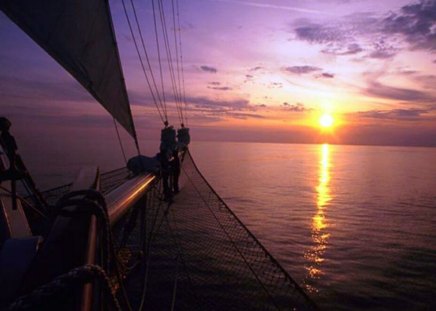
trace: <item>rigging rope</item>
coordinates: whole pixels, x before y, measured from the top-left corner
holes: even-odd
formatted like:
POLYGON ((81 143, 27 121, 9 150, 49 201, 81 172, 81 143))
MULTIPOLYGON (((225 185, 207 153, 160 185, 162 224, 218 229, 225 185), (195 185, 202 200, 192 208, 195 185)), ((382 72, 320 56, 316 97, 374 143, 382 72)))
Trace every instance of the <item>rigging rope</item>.
POLYGON ((179 99, 180 101, 178 109, 180 110, 181 122, 179 123, 183 124, 184 122, 182 105, 183 101, 182 94, 181 86, 180 69, 179 55, 178 46, 178 42, 177 38, 178 38, 177 34, 176 17, 174 2, 174 0, 171 0, 172 10, 173 29, 174 35, 175 56, 176 60, 177 78, 178 87, 179 93, 179 99))
POLYGON ((177 23, 178 25, 179 36, 180 56, 181 69, 182 87, 182 97, 184 105, 184 122, 186 126, 188 126, 187 107, 186 97, 185 86, 184 72, 183 53, 182 43, 181 26, 180 22, 179 5, 179 0, 176 0, 177 23))
POLYGON ((170 47, 166 21, 164 7, 163 9, 163 4, 162 0, 157 0, 158 4, 163 33, 164 40, 166 53, 167 55, 168 65, 174 97, 178 115, 179 116, 179 120, 183 120, 180 114, 179 104, 180 102, 180 98, 177 86, 176 81, 173 64, 173 60, 170 47))
POLYGON ((47 284, 43 285, 26 295, 20 297, 11 304, 8 308, 9 311, 16 310, 35 310, 38 305, 40 307, 55 296, 59 296, 59 294, 71 294, 71 286, 83 285, 84 284, 95 279, 99 279, 102 281, 103 289, 109 294, 111 305, 118 311, 122 310, 120 303, 116 296, 115 291, 105 270, 101 267, 97 265, 86 265, 77 267, 64 274, 57 277, 47 284))
POLYGON ((156 95, 155 95, 149 78, 146 72, 143 60, 135 37, 128 13, 127 8, 125 4, 125 0, 122 0, 122 3, 124 11, 128 24, 129 28, 135 47, 141 66, 143 72, 149 89, 153 99, 153 101, 159 114, 160 118, 163 123, 165 122, 165 119, 162 111, 160 110, 162 109, 159 105, 156 99, 156 95))
POLYGON ((150 60, 147 50, 145 46, 145 41, 143 37, 140 25, 138 19, 135 6, 133 0, 130 0, 132 6, 136 24, 138 29, 139 37, 140 35, 141 42, 148 66, 155 90, 164 113, 165 119, 167 122, 168 120, 166 105, 165 100, 163 102, 160 96, 159 90, 157 86, 150 60))
MULTIPOLYGON (((159 64, 160 82, 160 90, 159 90, 145 43, 134 1, 130 0, 130 2, 139 39, 135 35, 130 17, 124 0, 122 0, 123 7, 130 31, 146 82, 161 120, 164 124, 168 123, 168 115, 165 90, 164 76, 162 66, 162 61, 156 14, 156 8, 154 0, 152 0, 154 29, 159 64), (141 53, 139 45, 141 45, 143 53, 141 53), (143 59, 144 54, 145 60, 143 59)), ((186 121, 183 110, 183 102, 186 109, 186 100, 184 80, 183 65, 181 65, 183 58, 181 51, 182 46, 181 41, 181 35, 177 36, 177 30, 180 34, 179 4, 175 5, 174 0, 171 1, 172 11, 172 18, 174 33, 174 39, 175 57, 176 65, 173 64, 174 60, 172 52, 168 33, 168 29, 163 2, 162 0, 156 0, 159 13, 160 21, 164 44, 165 51, 167 58, 168 68, 176 109, 180 124, 184 124, 186 121), (177 7, 177 15, 176 12, 176 5, 177 7), (177 75, 174 71, 177 70, 177 75)))
POLYGON ((125 152, 120 135, 119 131, 115 118, 113 118, 113 120, 117 136, 120 146, 121 150, 124 160, 124 161, 127 167, 127 158, 125 152))
POLYGON ((162 96, 165 103, 166 103, 165 86, 164 88, 163 74, 162 63, 161 59, 160 46, 159 38, 157 28, 157 21, 154 0, 152 0, 152 6, 153 16, 154 28, 155 38, 157 50, 159 67, 160 77, 161 86, 162 92, 162 96))

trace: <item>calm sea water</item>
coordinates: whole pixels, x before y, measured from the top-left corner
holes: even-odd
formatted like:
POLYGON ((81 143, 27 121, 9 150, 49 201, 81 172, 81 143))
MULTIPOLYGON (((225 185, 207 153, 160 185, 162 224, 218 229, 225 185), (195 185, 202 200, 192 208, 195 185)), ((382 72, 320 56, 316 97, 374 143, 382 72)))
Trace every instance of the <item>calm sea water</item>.
MULTIPOLYGON (((194 159, 211 184, 241 219, 300 285, 305 288, 323 310, 436 310, 436 187, 436 148, 271 144, 247 143, 212 143, 194 142, 191 147, 194 159)), ((59 148, 41 148, 41 156, 25 157, 42 189, 71 181, 79 167, 99 163, 103 171, 121 166, 123 161, 116 144, 109 146, 102 144, 88 144, 85 153, 81 147, 67 153, 59 148)), ((148 144, 150 152, 159 142, 153 142, 148 144)), ((24 145, 23 156, 27 155, 24 145)))
POLYGON ((436 185, 436 148, 426 148, 318 145, 262 144, 250 143, 194 143, 191 149, 198 165, 210 182, 233 210, 280 262, 296 281, 304 287, 323 309, 336 310, 436 310, 436 185))

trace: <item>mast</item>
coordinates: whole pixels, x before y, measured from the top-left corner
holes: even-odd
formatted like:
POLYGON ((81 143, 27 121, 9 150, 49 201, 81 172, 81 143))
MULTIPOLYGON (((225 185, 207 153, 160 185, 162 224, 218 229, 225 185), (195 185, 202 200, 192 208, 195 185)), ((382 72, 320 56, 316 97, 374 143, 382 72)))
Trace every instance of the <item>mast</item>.
POLYGON ((84 1, 70 0, 0 0, 0 9, 16 24, 76 79, 128 132, 137 142, 136 133, 128 98, 112 22, 108 0, 88 0, 84 1))

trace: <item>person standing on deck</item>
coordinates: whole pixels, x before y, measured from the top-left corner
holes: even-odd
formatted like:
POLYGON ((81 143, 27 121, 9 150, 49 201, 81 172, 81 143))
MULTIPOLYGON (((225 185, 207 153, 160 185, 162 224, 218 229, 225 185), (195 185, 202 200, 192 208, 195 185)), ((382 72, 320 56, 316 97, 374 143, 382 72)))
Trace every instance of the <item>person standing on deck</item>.
POLYGON ((169 183, 171 182, 170 177, 170 163, 168 155, 168 153, 164 151, 159 152, 160 171, 163 188, 164 201, 171 201, 172 197, 172 188, 169 183))
POLYGON ((15 171, 16 167, 16 161, 17 155, 16 153, 18 148, 16 142, 14 138, 9 132, 10 126, 11 128, 11 123, 7 118, 1 117, 0 118, 0 141, 8 158, 10 165, 10 169, 11 171, 15 171))
POLYGON ((173 188, 172 184, 173 180, 172 175, 172 169, 171 164, 174 150, 176 150, 176 132, 173 126, 169 125, 168 121, 164 121, 164 127, 161 131, 160 158, 161 170, 161 174, 163 187, 163 191, 164 197, 166 201, 171 201, 173 193, 172 192, 173 188))
POLYGON ((170 163, 171 171, 171 184, 173 193, 176 194, 179 192, 179 179, 181 168, 180 161, 178 153, 178 149, 173 151, 173 156, 170 163))
POLYGON ((5 117, 0 117, 0 143, 8 159, 9 163, 9 168, 4 170, 0 175, 0 182, 3 180, 16 180, 22 178, 27 174, 28 174, 25 166, 19 155, 17 153, 18 148, 14 137, 10 134, 9 130, 11 126, 11 122, 5 117))

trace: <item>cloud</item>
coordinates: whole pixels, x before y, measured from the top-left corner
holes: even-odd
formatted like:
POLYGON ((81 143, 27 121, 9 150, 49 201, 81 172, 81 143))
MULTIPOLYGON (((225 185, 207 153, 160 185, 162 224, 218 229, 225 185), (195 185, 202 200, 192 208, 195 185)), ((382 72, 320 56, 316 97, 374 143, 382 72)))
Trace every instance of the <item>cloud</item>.
POLYGON ((321 52, 327 54, 342 56, 357 54, 363 51, 368 51, 367 57, 378 59, 385 59, 393 57, 399 50, 405 48, 407 44, 413 49, 420 49, 436 51, 436 0, 422 0, 417 3, 405 5, 400 10, 381 15, 369 12, 356 13, 343 17, 340 21, 336 20, 321 24, 306 20, 299 20, 297 26, 292 27, 296 39, 315 44, 325 45, 321 52), (373 45, 374 41, 379 43, 373 45))
POLYGON ((428 93, 412 89, 404 88, 393 87, 384 85, 378 82, 370 82, 368 86, 364 91, 367 95, 385 98, 395 100, 407 101, 414 102, 418 101, 425 102, 434 101, 435 97, 428 93))
POLYGON ((298 27, 294 30, 296 34, 298 39, 312 43, 327 43, 337 41, 342 41, 344 38, 343 32, 339 29, 334 27, 328 27, 318 24, 309 24, 309 25, 298 27))
POLYGON ((407 69, 403 70, 399 70, 398 73, 399 74, 407 76, 413 75, 418 73, 418 71, 416 70, 410 70, 407 69))
POLYGON ((191 120, 199 118, 204 121, 213 122, 223 120, 224 118, 247 119, 251 118, 260 119, 267 118, 255 111, 261 108, 256 105, 252 105, 249 101, 244 99, 226 100, 216 100, 204 97, 188 97, 185 99, 187 100, 189 113, 191 120))
POLYGON ((215 100, 205 97, 186 96, 186 100, 187 104, 189 104, 201 109, 208 109, 217 110, 221 109, 240 110, 253 110, 253 108, 250 104, 248 100, 243 99, 227 100, 215 100))
POLYGON ((334 78, 335 76, 334 74, 325 72, 326 73, 322 73, 320 76, 320 77, 325 78, 334 78))
POLYGON ((327 15, 328 13, 324 11, 320 10, 307 9, 299 7, 287 5, 279 5, 267 3, 262 3, 250 1, 226 0, 209 0, 212 1, 217 2, 221 2, 233 4, 237 4, 247 6, 259 8, 264 9, 271 9, 283 11, 283 10, 288 11, 292 11, 304 13, 315 14, 327 15))
POLYGON ((216 68, 209 66, 203 65, 199 68, 202 68, 200 69, 206 72, 213 73, 217 73, 218 70, 216 68))
POLYGON ((389 45, 386 41, 382 39, 374 44, 373 50, 368 56, 368 57, 376 59, 388 59, 393 57, 397 54, 398 50, 391 45, 389 45))
POLYGON ((403 109, 381 110, 373 110, 362 112, 358 112, 357 114, 359 117, 375 119, 396 120, 410 120, 408 121, 416 120, 422 117, 422 115, 431 112, 427 109, 409 108, 411 109, 403 109))
POLYGON ((415 80, 419 82, 422 86, 423 87, 432 90, 434 90, 434 86, 436 85, 436 75, 420 75, 415 77, 415 80))
POLYGON ((286 102, 285 101, 282 105, 282 109, 287 110, 285 111, 298 112, 304 112, 312 110, 313 109, 307 108, 301 103, 291 104, 290 104, 286 102))
POLYGON ((222 91, 228 91, 233 89, 230 87, 225 86, 221 86, 221 83, 219 82, 213 81, 215 82, 209 82, 207 88, 210 89, 222 91))
POLYGON ((248 71, 257 71, 263 69, 263 67, 259 66, 257 66, 252 68, 248 71))
POLYGON ((226 112, 226 115, 230 117, 232 117, 238 119, 247 119, 251 118, 260 119, 264 119, 267 117, 258 114, 250 113, 231 112, 230 112, 226 112))
POLYGON ((227 91, 232 90, 232 88, 223 86, 221 87, 217 86, 213 87, 208 86, 208 89, 210 89, 222 91, 227 91))
MULTIPOLYGON (((198 96, 191 96, 187 94, 185 98, 187 104, 185 108, 191 120, 195 120, 199 122, 216 122, 221 121, 227 118, 244 119, 254 118, 257 119, 263 119, 265 117, 255 112, 261 108, 256 105, 251 104, 248 100, 240 98, 240 99, 229 100, 213 99, 208 97, 198 96)), ((151 96, 147 95, 142 95, 138 105, 142 107, 147 107, 151 113, 154 109, 151 96)), ((168 107, 168 111, 170 114, 174 112, 170 119, 176 118, 175 111, 175 107, 168 107)))
POLYGON ((305 65, 306 66, 295 66, 287 67, 283 68, 284 71, 295 74, 305 74, 313 72, 320 71, 321 69, 321 68, 313 66, 309 66, 305 65))
POLYGON ((399 13, 392 13, 382 21, 383 25, 383 32, 390 34, 398 34, 403 35, 413 48, 418 49, 427 49, 435 51, 436 49, 436 1, 432 0, 422 0, 418 3, 403 6, 399 13))
MULTIPOLYGON (((191 96, 186 93, 185 99, 188 107, 195 107, 199 109, 217 110, 221 109, 228 110, 254 110, 254 106, 252 106, 248 100, 244 99, 225 100, 215 99, 211 99, 207 97, 199 96, 191 96)), ((132 90, 129 90, 130 97, 135 104, 142 107, 154 107, 153 99, 151 95, 147 93, 144 93, 132 90)), ((167 94, 166 97, 167 99, 171 98, 172 94, 167 94)))
POLYGON ((376 50, 372 52, 368 55, 370 58, 379 59, 388 59, 394 57, 396 53, 391 52, 393 51, 380 50, 376 50))
POLYGON ((277 82, 271 82, 267 87, 270 89, 274 89, 281 88, 283 87, 283 83, 277 82))
POLYGON ((321 52, 325 54, 329 54, 341 56, 346 55, 352 55, 357 54, 365 50, 358 44, 356 43, 350 43, 344 47, 333 44, 330 44, 324 49, 321 52))

